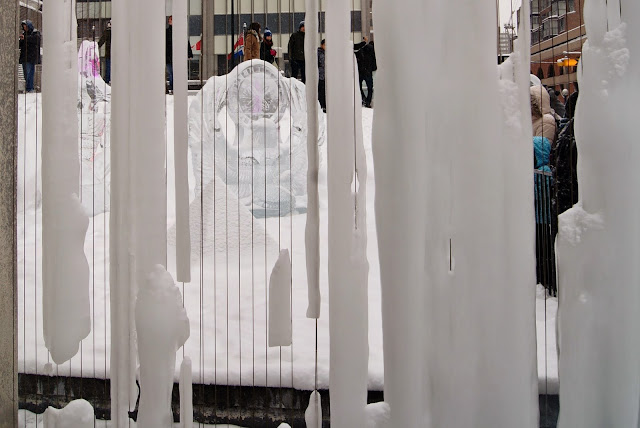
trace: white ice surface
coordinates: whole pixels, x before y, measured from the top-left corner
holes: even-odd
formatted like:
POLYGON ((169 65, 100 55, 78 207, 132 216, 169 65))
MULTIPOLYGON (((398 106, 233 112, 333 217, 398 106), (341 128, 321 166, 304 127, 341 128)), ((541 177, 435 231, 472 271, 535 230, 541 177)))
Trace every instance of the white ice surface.
MULTIPOLYGON (((278 386, 291 384, 291 368, 293 364, 293 382, 298 389, 314 390, 315 321, 306 317, 308 294, 306 283, 304 240, 305 215, 254 221, 254 227, 266 227, 268 239, 267 263, 264 262, 264 238, 252 247, 255 264, 251 269, 251 243, 250 222, 237 225, 237 208, 230 218, 229 237, 228 258, 225 245, 215 242, 220 249, 215 258, 216 276, 214 273, 214 256, 207 254, 201 270, 199 261, 192 266, 193 283, 184 285, 184 300, 192 325, 191 338, 186 342, 185 353, 193 357, 194 383, 201 382, 236 385, 240 383, 240 355, 242 351, 242 385, 251 385, 254 371, 256 385, 278 386), (266 351, 266 318, 265 287, 268 271, 278 257, 278 229, 282 244, 286 248, 292 234, 293 304, 293 360, 289 349, 284 349, 282 356, 282 377, 280 377, 280 357, 277 349, 266 351), (200 361, 200 337, 208 351, 200 361), (256 302, 255 313, 251 309, 252 296, 256 302), (203 314, 202 326, 198 321, 203 314)), ((36 133, 38 153, 42 145, 41 116, 41 99, 39 94, 20 94, 19 99, 19 153, 21 160, 26 147, 28 164, 19 163, 19 185, 26 197, 26 209, 18 214, 19 332, 19 372, 45 374, 44 367, 50 360, 42 338, 41 210, 29 204, 37 190, 35 176, 36 133)), ((91 218, 84 247, 91 271, 90 293, 92 332, 82 343, 82 352, 69 362, 59 366, 53 365, 53 374, 103 378, 110 375, 110 291, 105 285, 109 280, 109 213, 103 213, 91 218)), ((366 208, 368 231, 367 256, 370 262, 369 281, 369 390, 383 390, 383 375, 380 283, 372 193, 375 189, 371 150, 372 109, 363 109, 363 135, 369 171, 368 178, 369 194, 366 208)), ((540 391, 558 392, 555 328, 557 300, 539 293, 537 301, 538 351, 538 371, 540 391)), ((328 308, 324 307, 318 325, 318 389, 328 388, 329 339, 328 334, 328 308)), ((326 164, 320 164, 320 223, 321 237, 327 234, 326 164)), ((324 239, 321 243, 321 293, 328 295, 327 276, 327 247, 324 239)), ((173 144, 168 138, 168 164, 172 163, 173 144)), ((194 188, 193 173, 190 169, 190 189, 194 188)), ((168 190, 172 191, 172 177, 169 171, 168 190)), ((183 352, 178 352, 177 363, 181 362, 183 352)), ((174 219, 172 214, 167 222, 170 228, 174 219)), ((169 113, 172 99, 169 95, 167 103, 169 113)), ((326 159, 326 149, 322 148, 320 155, 326 159)), ((218 193, 221 205, 226 199, 218 193)), ((224 214, 218 224, 224 227, 224 214)), ((493 300, 500 301, 500 296, 493 296, 493 300)), ((172 127, 166 133, 172 136, 172 127)), ((180 378, 176 370, 175 381, 180 378)))
POLYGON ((291 321, 291 289, 292 279, 291 262, 288 249, 282 250, 271 272, 269 283, 269 347, 284 346, 289 346, 292 344, 291 321))
POLYGON ((193 428, 193 380, 191 359, 188 357, 184 357, 180 367, 180 379, 179 383, 180 405, 180 428, 193 428))
POLYGON ((63 408, 59 409, 48 407, 43 414, 44 428, 94 428, 94 409, 88 401, 80 399, 72 401, 63 408))
POLYGON ((305 418, 306 428, 322 428, 322 413, 321 396, 318 391, 313 391, 310 395, 309 402, 308 406, 305 412, 305 418))

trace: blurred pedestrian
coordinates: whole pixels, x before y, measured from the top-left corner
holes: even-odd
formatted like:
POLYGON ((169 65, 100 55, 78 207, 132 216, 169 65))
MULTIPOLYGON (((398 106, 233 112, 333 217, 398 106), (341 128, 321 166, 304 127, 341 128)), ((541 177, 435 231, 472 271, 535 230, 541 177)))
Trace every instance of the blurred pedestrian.
MULTIPOLYGON (((172 42, 172 16, 168 16, 168 26, 166 30, 166 66, 168 78, 168 84, 167 93, 173 93, 173 79, 172 42)), ((190 44, 187 40, 188 54, 188 58, 192 60, 193 56, 192 49, 190 44)))
POLYGON ((22 32, 19 37, 19 45, 20 51, 19 62, 22 66, 25 80, 25 92, 31 92, 34 90, 35 65, 40 62, 40 50, 41 40, 40 33, 36 30, 34 28, 32 21, 27 19, 21 22, 22 32))
POLYGON ((318 97, 322 110, 326 113, 326 97, 325 74, 325 57, 326 43, 325 39, 323 39, 320 46, 317 51, 319 72, 318 74, 319 78, 318 83, 318 97))
POLYGON ((377 70, 377 64, 373 42, 368 42, 367 37, 363 37, 363 42, 354 45, 354 49, 356 56, 358 66, 360 89, 362 100, 364 106, 370 108, 372 102, 374 89, 373 86, 373 72, 377 70), (361 85, 365 82, 367 89, 367 94, 365 95, 361 85))
POLYGON ((266 27, 264 34, 262 42, 260 46, 260 58, 265 61, 272 64, 274 63, 277 52, 273 49, 273 45, 272 32, 266 27))
POLYGON ((102 34, 100 38, 98 43, 99 47, 105 46, 105 66, 104 79, 107 84, 110 84, 111 64, 111 21, 109 21, 106 28, 102 34))
POLYGON ((254 22, 250 25, 244 40, 244 61, 248 61, 254 59, 260 59, 260 50, 262 41, 261 30, 261 26, 258 22, 254 22))
POLYGON ((296 78, 300 75, 303 83, 306 82, 305 63, 304 43, 305 37, 305 25, 304 21, 301 21, 298 28, 298 31, 291 36, 288 45, 288 51, 291 68, 291 77, 296 78))

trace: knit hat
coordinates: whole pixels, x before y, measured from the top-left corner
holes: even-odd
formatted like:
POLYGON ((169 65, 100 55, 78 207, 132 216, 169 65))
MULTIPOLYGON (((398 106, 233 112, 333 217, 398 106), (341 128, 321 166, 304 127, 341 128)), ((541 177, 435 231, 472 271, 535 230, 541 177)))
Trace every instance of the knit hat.
POLYGON ((299 25, 298 29, 300 29, 305 26, 305 22, 304 20, 300 22, 299 25))
POLYGON ((265 28, 264 35, 264 37, 271 36, 272 36, 272 31, 267 28, 265 28))

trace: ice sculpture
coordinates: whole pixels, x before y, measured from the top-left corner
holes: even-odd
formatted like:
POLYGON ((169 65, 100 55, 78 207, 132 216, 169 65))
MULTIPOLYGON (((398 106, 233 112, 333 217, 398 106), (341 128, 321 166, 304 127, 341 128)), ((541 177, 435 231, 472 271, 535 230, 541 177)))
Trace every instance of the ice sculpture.
MULTIPOLYGON (((436 0, 377 0, 373 12, 377 30, 386 35, 375 42, 378 50, 389 54, 378 57, 377 99, 374 114, 373 149, 376 178, 376 214, 381 272, 384 356, 385 400, 389 405, 391 427, 537 427, 537 378, 535 368, 535 309, 532 242, 533 213, 531 139, 526 134, 529 119, 523 95, 528 88, 528 64, 523 56, 530 47, 523 42, 518 66, 512 69, 507 92, 513 122, 505 127, 496 64, 495 0, 463 0, 455 2, 436 0), (396 46, 413 37, 414 29, 406 25, 406 10, 425 32, 420 55, 404 61, 396 46), (442 40, 451 20, 461 23, 460 30, 442 40), (447 59, 433 62, 431 58, 447 59)), ((526 12, 519 21, 526 24, 530 16, 526 12)), ((525 25, 518 34, 529 33, 525 25)))
POLYGON ((322 413, 321 396, 319 392, 316 390, 311 393, 308 406, 305 412, 305 418, 306 428, 322 428, 322 413))
MULTIPOLYGON (((216 174, 256 216, 272 216, 285 215, 293 210, 299 212, 306 211, 306 194, 307 150, 306 145, 307 123, 305 85, 295 79, 284 78, 275 66, 260 60, 251 60, 239 65, 226 76, 217 76, 210 78, 191 103, 189 113, 189 141, 196 184, 195 193, 199 197, 202 188, 211 182, 216 174)), ((322 127, 317 144, 322 144, 325 138, 322 127)))
POLYGON ((171 426, 173 420, 171 410, 171 398, 175 368, 176 353, 189 337, 190 332, 189 321, 182 303, 182 297, 171 276, 162 265, 157 265, 148 277, 148 282, 140 289, 137 300, 135 316, 138 342, 140 369, 140 398, 138 418, 138 427, 145 428, 171 426))
POLYGON ((357 67, 352 44, 348 43, 350 31, 350 10, 348 2, 328 2, 326 11, 327 41, 329 48, 326 55, 328 144, 327 149, 328 234, 328 256, 330 347, 330 392, 331 426, 337 428, 362 427, 366 425, 365 407, 367 403, 367 388, 369 351, 368 342, 368 277, 366 207, 367 185, 367 163, 363 148, 361 99, 357 86, 359 81, 357 67))
POLYGON ((89 267, 84 251, 84 241, 89 221, 78 200, 79 174, 80 167, 77 154, 78 128, 74 120, 68 123, 76 114, 76 100, 77 66, 75 61, 76 49, 76 30, 75 11, 72 0, 66 0, 53 3, 43 16, 43 32, 47 33, 48 53, 44 56, 43 73, 42 175, 43 275, 43 330, 45 342, 54 362, 61 364, 74 356, 78 351, 80 342, 89 334, 91 327, 89 291, 89 267))
POLYGON ((271 272, 269 283, 269 326, 268 343, 270 347, 283 346, 290 346, 292 342, 292 331, 291 304, 292 270, 289 250, 285 249, 280 252, 277 262, 271 272))
POLYGON ((636 100, 640 98, 640 3, 636 0, 585 1, 584 16, 588 39, 583 48, 581 61, 578 66, 580 89, 575 119, 575 133, 578 150, 578 172, 580 202, 560 216, 557 242, 559 309, 559 361, 561 410, 558 423, 559 428, 577 427, 592 428, 605 426, 618 427, 639 425, 640 382, 640 337, 637 330, 640 323, 640 273, 637 266, 640 243, 638 224, 640 205, 635 189, 640 181, 636 100))
POLYGON ((111 88, 100 76, 100 65, 98 44, 94 41, 84 40, 81 44, 78 51, 78 109, 81 146, 81 154, 82 204, 89 215, 94 216, 109 210, 110 180, 110 165, 109 152, 110 142, 109 133, 111 110, 111 88))

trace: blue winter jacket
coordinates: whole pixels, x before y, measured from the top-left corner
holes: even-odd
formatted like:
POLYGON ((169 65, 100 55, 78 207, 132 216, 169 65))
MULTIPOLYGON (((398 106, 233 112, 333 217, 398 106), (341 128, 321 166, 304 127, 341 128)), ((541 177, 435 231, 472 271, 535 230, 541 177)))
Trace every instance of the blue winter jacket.
POLYGON ((549 141, 546 137, 537 136, 533 137, 535 174, 534 175, 534 182, 535 188, 534 190, 535 200, 536 223, 542 223, 549 224, 551 217, 551 198, 552 184, 551 169, 549 165, 550 161, 551 145, 549 141))

